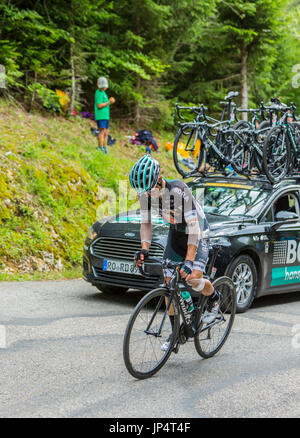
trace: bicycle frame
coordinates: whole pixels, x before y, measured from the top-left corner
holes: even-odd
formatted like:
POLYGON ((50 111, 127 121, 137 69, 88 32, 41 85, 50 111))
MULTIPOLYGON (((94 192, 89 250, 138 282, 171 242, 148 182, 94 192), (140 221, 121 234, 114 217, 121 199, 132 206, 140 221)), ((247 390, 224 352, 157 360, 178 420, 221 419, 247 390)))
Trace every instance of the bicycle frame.
MULTIPOLYGON (((259 145, 256 140, 256 136, 261 132, 265 132, 268 128, 264 128, 260 130, 256 129, 256 123, 257 117, 255 114, 251 122, 245 122, 250 123, 251 127, 243 129, 236 129, 238 130, 233 129, 228 132, 235 135, 235 138, 231 138, 232 144, 236 143, 236 137, 242 143, 247 154, 249 154, 248 157, 252 157, 253 150, 262 160, 263 153, 259 145), (246 139, 242 138, 242 134, 246 134, 246 139)), ((243 174, 247 175, 248 173, 249 175, 253 172, 251 158, 249 158, 247 167, 243 168, 243 174)))
MULTIPOLYGON (((180 281, 184 288, 191 293, 192 296, 197 297, 197 301, 195 304, 194 314, 193 315, 197 321, 197 317, 202 308, 206 303, 208 297, 194 291, 186 282, 182 281, 179 271, 184 262, 174 264, 174 270, 169 283, 165 288, 169 293, 168 302, 159 327, 157 332, 151 332, 151 326, 155 318, 164 298, 161 297, 146 328, 145 333, 157 337, 161 337, 161 333, 165 320, 168 315, 174 299, 178 305, 178 306, 183 322, 182 327, 183 327, 187 338, 195 336, 198 333, 201 326, 201 321, 198 327, 195 328, 192 323, 192 315, 187 310, 183 299, 181 295, 181 289, 179 286, 180 281)), ((206 278, 212 280, 214 275, 213 267, 221 247, 217 245, 211 248, 214 250, 208 266, 206 278)), ((205 326, 200 332, 206 331, 215 325, 222 322, 220 319, 205 326)), ((140 266, 140 270, 143 275, 147 276, 144 270, 140 266)), ((159 262, 154 257, 148 260, 159 262)), ((174 310, 177 311, 177 306, 173 306, 174 310)), ((177 339, 177 348, 179 342, 177 339)))
MULTIPOLYGON (((219 148, 220 142, 219 143, 220 138, 217 138, 216 142, 212 142, 209 137, 210 130, 229 122, 225 122, 220 122, 216 124, 210 125, 212 124, 203 123, 201 127, 204 128, 200 135, 200 139, 203 146, 204 154, 203 160, 204 164, 204 169, 206 169, 207 157, 210 148, 218 158, 226 165, 232 165, 232 160, 223 154, 219 148)), ((230 133, 230 126, 229 129, 220 130, 218 134, 225 134, 230 133)), ((229 146, 231 142, 226 141, 227 145, 229 146)), ((199 134, 200 128, 197 133, 197 135, 199 134)))
MULTIPOLYGON (((188 336, 192 337, 195 333, 192 326, 192 318, 191 314, 187 310, 184 301, 181 295, 181 291, 178 285, 180 278, 179 270, 176 269, 171 277, 170 284, 166 286, 166 290, 169 291, 169 296, 167 305, 165 310, 159 327, 157 332, 155 333, 150 330, 152 324, 162 303, 163 298, 162 296, 156 306, 151 319, 149 322, 145 331, 146 334, 153 335, 156 337, 161 337, 161 333, 165 320, 168 315, 174 299, 178 305, 185 329, 188 336)), ((177 311, 177 306, 173 306, 174 310, 177 311)), ((201 295, 199 298, 201 299, 201 295)))
MULTIPOLYGON (((194 302, 194 308, 190 314, 186 307, 186 302, 181 295, 181 276, 180 271, 184 262, 179 263, 168 260, 159 260, 148 256, 147 261, 159 262, 163 269, 172 270, 167 275, 170 281, 166 287, 160 287, 151 291, 140 300, 129 319, 124 336, 123 347, 123 356, 126 368, 133 377, 140 379, 151 377, 162 368, 172 353, 177 353, 180 346, 186 343, 192 337, 197 353, 205 359, 216 354, 224 344, 230 333, 234 319, 236 308, 236 296, 235 287, 231 279, 225 276, 216 279, 213 283, 214 287, 219 291, 217 313, 213 315, 206 314, 206 304, 208 297, 196 292, 192 295, 198 297, 194 302), (164 337, 166 340, 163 344, 161 340, 164 337), (170 313, 175 316, 171 319, 170 313), (218 324, 217 329, 212 328, 218 324)), ((209 261, 207 273, 210 279, 215 272, 213 268, 218 251, 223 247, 224 243, 210 246, 213 251, 209 261)), ((142 266, 139 267, 143 275, 151 275, 144 272, 142 266)), ((187 284, 183 284, 184 288, 190 289, 187 284)))

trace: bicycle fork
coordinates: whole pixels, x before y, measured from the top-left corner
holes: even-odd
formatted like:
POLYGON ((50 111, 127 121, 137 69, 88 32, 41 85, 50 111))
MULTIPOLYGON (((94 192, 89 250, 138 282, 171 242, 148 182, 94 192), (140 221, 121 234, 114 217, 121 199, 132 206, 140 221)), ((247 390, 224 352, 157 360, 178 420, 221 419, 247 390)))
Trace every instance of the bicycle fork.
POLYGON ((157 304, 152 316, 147 326, 146 330, 144 330, 145 333, 157 337, 161 337, 161 333, 165 322, 166 317, 169 313, 169 312, 171 305, 171 301, 173 300, 168 300, 168 304, 165 310, 159 327, 157 332, 151 331, 151 327, 154 320, 158 312, 161 307, 162 303, 165 298, 166 297, 161 296, 158 303, 157 304))

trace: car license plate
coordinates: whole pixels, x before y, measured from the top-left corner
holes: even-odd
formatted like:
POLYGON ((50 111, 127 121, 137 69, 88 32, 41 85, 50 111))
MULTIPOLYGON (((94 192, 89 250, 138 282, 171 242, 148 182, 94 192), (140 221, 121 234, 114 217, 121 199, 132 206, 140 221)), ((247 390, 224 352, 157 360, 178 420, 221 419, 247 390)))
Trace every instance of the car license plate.
POLYGON ((107 259, 103 260, 103 265, 102 267, 103 271, 107 271, 123 273, 135 275, 141 275, 140 271, 136 268, 134 263, 132 262, 127 262, 119 260, 110 260, 107 259))

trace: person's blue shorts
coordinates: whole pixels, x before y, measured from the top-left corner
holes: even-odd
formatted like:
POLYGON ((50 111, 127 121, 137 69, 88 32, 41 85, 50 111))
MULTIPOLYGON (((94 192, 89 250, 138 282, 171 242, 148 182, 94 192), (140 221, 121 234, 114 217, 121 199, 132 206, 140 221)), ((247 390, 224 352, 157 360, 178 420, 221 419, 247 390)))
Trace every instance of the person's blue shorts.
POLYGON ((109 120, 98 120, 96 121, 97 123, 98 128, 102 128, 109 129, 109 120))

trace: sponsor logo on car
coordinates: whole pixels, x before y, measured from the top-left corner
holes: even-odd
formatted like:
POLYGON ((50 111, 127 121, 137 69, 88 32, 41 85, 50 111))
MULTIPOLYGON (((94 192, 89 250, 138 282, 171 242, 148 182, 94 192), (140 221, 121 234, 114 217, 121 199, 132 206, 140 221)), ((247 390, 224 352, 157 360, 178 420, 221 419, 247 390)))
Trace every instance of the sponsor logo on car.
POLYGON ((295 240, 284 240, 286 241, 276 242, 275 241, 274 246, 273 263, 275 265, 288 264, 292 264, 296 262, 297 260, 300 264, 300 243, 295 240))
POLYGON ((286 265, 285 267, 272 268, 272 277, 271 286, 277 286, 287 284, 294 284, 300 282, 300 266, 286 266, 297 263, 300 263, 300 243, 295 240, 284 240, 286 241, 276 242, 274 244, 273 265, 286 265))

